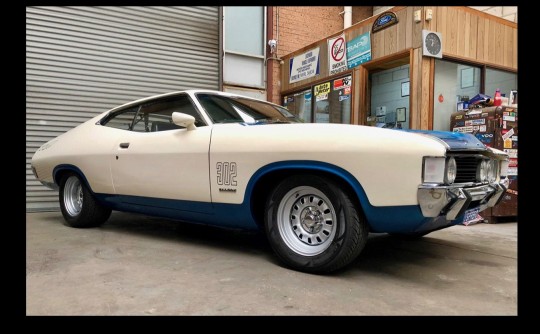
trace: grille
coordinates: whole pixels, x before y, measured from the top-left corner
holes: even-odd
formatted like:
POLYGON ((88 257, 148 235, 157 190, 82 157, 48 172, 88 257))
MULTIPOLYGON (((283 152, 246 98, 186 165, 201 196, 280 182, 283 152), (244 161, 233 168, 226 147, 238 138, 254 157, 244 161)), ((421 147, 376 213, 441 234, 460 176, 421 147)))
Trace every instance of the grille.
POLYGON ((454 156, 456 162, 457 168, 457 174, 454 183, 459 183, 476 182, 476 175, 477 167, 481 160, 481 158, 473 156, 454 156))

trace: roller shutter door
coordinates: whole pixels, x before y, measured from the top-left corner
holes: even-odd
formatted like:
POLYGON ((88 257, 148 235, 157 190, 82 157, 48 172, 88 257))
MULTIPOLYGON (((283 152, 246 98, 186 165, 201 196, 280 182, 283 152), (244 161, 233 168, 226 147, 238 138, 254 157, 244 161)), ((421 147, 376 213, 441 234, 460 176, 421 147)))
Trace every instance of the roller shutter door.
POLYGON ((173 91, 196 88, 207 89, 219 89, 219 38, 218 7, 26 7, 26 211, 59 210, 57 193, 41 185, 34 177, 30 168, 31 156, 42 144, 81 123, 115 106, 143 97, 173 91))

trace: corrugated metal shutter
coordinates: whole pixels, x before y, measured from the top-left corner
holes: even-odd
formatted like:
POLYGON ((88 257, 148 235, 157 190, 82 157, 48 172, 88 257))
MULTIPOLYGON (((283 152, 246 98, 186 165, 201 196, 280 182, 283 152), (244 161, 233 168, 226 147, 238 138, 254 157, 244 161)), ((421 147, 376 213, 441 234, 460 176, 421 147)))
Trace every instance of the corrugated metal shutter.
POLYGON ((143 97, 172 91, 196 88, 219 89, 219 38, 218 7, 26 7, 26 195, 27 211, 59 209, 57 193, 41 185, 34 177, 30 168, 31 157, 42 144, 96 115, 118 105, 143 97))

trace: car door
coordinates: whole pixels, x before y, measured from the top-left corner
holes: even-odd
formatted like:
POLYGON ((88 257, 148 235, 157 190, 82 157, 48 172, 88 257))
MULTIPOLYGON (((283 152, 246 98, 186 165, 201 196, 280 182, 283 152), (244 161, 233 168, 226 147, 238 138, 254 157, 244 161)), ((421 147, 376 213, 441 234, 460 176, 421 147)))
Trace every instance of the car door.
POLYGON ((211 202, 209 176, 209 162, 208 157, 211 131, 211 127, 206 125, 187 94, 179 95, 145 103, 140 106, 130 126, 130 131, 123 131, 116 144, 111 157, 111 172, 115 193, 121 196, 122 202, 135 204, 170 208, 178 210, 197 211, 199 206, 195 202, 211 202), (172 123, 171 114, 176 111, 193 115, 196 119, 196 129, 188 130, 172 123))

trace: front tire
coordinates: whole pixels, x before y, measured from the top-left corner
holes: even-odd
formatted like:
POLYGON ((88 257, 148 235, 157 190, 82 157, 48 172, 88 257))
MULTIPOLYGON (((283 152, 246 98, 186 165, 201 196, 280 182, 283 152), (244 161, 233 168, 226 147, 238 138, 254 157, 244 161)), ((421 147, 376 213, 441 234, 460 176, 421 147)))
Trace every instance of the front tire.
POLYGON ((68 174, 61 180, 59 192, 59 200, 62 214, 67 225, 71 227, 82 228, 101 226, 109 217, 111 213, 111 209, 105 207, 99 204, 86 185, 81 181, 80 177, 74 174, 68 174))
POLYGON ((273 191, 267 200, 265 212, 265 229, 270 243, 277 256, 287 265, 297 270, 313 273, 328 273, 344 267, 352 262, 359 254, 364 247, 368 236, 368 229, 365 220, 346 193, 331 180, 316 175, 291 176, 280 183, 273 191))

